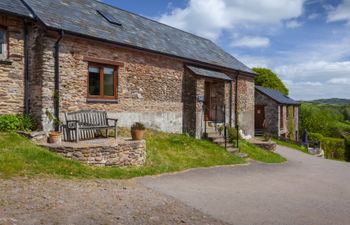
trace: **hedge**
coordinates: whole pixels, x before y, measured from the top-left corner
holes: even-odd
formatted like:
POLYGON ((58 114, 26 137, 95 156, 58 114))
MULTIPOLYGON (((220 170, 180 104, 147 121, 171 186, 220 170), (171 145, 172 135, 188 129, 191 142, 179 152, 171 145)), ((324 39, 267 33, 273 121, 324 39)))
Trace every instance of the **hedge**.
POLYGON ((308 135, 308 139, 311 141, 321 141, 324 137, 322 134, 318 133, 309 133, 308 135))
POLYGON ((347 162, 350 162, 350 137, 346 137, 348 138, 345 138, 345 157, 344 157, 347 162))
POLYGON ((334 138, 330 138, 326 137, 321 140, 323 151, 324 149, 325 158, 329 159, 333 159, 344 160, 345 158, 345 144, 344 139, 334 138))

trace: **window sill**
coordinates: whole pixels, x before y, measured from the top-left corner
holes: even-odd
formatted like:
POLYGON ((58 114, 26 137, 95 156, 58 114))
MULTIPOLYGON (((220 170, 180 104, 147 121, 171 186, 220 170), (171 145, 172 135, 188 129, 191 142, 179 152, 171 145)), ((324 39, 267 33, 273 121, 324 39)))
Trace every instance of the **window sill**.
POLYGON ((0 64, 3 65, 12 65, 12 61, 11 61, 7 59, 0 59, 0 64))
POLYGON ((118 102, 118 100, 116 99, 90 99, 92 98, 86 100, 88 101, 85 102, 90 103, 96 103, 111 104, 117 104, 118 102))

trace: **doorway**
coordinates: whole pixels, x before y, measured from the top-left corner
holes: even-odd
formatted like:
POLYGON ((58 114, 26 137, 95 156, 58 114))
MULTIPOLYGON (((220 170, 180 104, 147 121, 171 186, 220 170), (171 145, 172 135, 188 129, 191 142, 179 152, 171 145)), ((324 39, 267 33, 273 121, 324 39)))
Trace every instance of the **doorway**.
POLYGON ((263 105, 258 105, 256 106, 255 107, 255 129, 263 130, 262 129, 264 128, 265 114, 265 106, 263 105))

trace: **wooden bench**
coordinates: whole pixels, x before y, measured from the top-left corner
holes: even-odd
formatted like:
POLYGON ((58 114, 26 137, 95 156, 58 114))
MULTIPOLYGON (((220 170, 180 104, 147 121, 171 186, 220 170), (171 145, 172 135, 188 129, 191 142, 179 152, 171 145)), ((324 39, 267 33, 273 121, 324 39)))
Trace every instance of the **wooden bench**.
POLYGON ((113 129, 115 133, 115 139, 117 136, 117 119, 107 118, 107 111, 87 110, 82 110, 80 111, 65 113, 65 124, 62 126, 63 130, 63 136, 65 141, 73 141, 78 142, 82 140, 92 139, 96 137, 97 131, 106 130, 106 139, 108 136, 109 130, 113 129))

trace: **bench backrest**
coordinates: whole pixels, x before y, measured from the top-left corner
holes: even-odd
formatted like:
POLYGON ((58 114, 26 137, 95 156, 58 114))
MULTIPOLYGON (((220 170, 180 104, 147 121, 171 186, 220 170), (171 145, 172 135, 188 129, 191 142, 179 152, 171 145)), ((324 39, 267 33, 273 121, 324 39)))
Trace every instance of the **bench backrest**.
POLYGON ((88 110, 80 110, 80 111, 65 113, 65 117, 66 121, 69 120, 74 120, 79 121, 79 123, 90 126, 101 126, 108 125, 107 117, 107 113, 106 111, 88 110))

